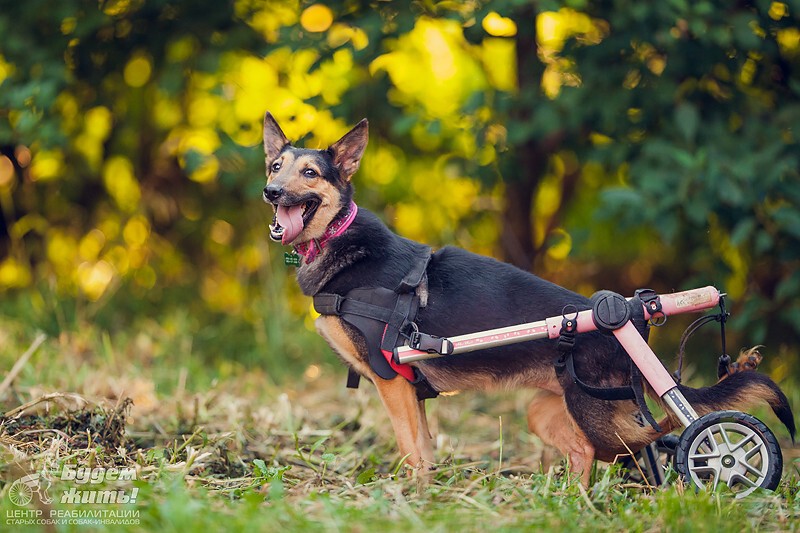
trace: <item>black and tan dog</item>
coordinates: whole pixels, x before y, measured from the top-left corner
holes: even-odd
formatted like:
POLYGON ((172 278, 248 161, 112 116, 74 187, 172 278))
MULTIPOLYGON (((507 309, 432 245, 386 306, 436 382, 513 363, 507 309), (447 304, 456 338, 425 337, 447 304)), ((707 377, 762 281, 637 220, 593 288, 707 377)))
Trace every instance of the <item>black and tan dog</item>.
MULTIPOLYGON (((296 274, 305 295, 330 294, 345 295, 354 289, 376 287, 393 289, 413 267, 421 245, 392 233, 375 215, 361 208, 353 218, 351 179, 357 170, 368 140, 367 121, 363 120, 326 151, 294 148, 269 112, 264 120, 264 144, 268 180, 263 199, 276 209, 270 232, 273 239, 301 250, 306 255, 296 274)), ((660 422, 662 433, 641 422, 636 401, 603 401, 588 395, 565 373, 559 376, 553 365, 559 355, 554 341, 541 340, 493 348, 457 356, 420 361, 413 365, 436 391, 543 388, 528 409, 529 429, 568 457, 574 472, 581 472, 583 484, 587 484, 593 459, 609 461, 630 449, 637 450, 679 426, 671 416, 660 422)), ((507 264, 450 246, 433 253, 421 282, 416 288, 420 304, 415 323, 421 332, 446 337, 560 316, 566 304, 589 307, 586 298, 507 264)), ((370 362, 368 343, 360 331, 337 315, 322 315, 316 322, 318 331, 347 365, 374 384, 392 423, 401 455, 410 466, 421 468, 435 463, 423 400, 418 400, 415 387, 400 374, 388 380, 379 376, 370 362)), ((737 372, 711 387, 696 389, 680 386, 681 391, 699 414, 726 409, 740 410, 757 401, 766 401, 794 436, 793 416, 786 397, 769 378, 754 372, 737 372)), ((577 336, 574 359, 576 374, 597 386, 620 386, 630 382, 629 360, 613 337, 598 333, 577 336)))

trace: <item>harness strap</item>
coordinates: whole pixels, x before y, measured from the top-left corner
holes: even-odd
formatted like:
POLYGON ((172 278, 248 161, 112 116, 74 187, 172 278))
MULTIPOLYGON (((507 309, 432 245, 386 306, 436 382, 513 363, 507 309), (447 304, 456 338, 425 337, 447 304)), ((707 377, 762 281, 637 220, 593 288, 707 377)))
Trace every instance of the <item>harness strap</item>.
POLYGON ((347 314, 351 314, 388 323, 396 321, 398 319, 402 320, 405 317, 399 316, 396 317, 394 311, 382 306, 369 303, 351 298, 343 297, 337 294, 320 293, 313 297, 314 308, 319 314, 341 316, 347 314))
POLYGON ((418 297, 412 293, 399 294, 390 320, 385 321, 387 325, 384 331, 381 342, 381 351, 386 352, 392 353, 394 348, 400 344, 400 338, 401 330, 415 320, 419 302, 418 297))
POLYGON ((348 373, 346 385, 347 388, 356 389, 358 388, 360 383, 361 375, 357 372, 351 367, 348 368, 348 373))
POLYGON ((619 400, 632 400, 636 399, 636 395, 632 386, 610 387, 601 387, 590 385, 585 382, 578 377, 574 367, 573 356, 572 350, 570 350, 563 359, 559 359, 556 363, 556 370, 565 368, 573 380, 584 392, 597 399, 614 401, 619 400))
POLYGON ((641 372, 635 364, 631 364, 631 387, 634 393, 637 404, 642 415, 655 431, 660 432, 663 430, 653 416, 646 403, 644 393, 644 389, 641 372))
MULTIPOLYGON (((558 341, 558 347, 561 355, 554 365, 557 373, 561 374, 565 369, 569 374, 571 379, 587 394, 597 399, 610 401, 627 400, 635 400, 643 417, 656 431, 660 432, 661 428, 654 418, 646 403, 641 373, 632 360, 629 360, 631 385, 616 387, 601 387, 590 385, 579 378, 574 367, 575 323, 568 320, 565 315, 558 341)), ((647 340, 648 334, 647 325, 642 308, 642 303, 637 295, 630 302, 632 314, 630 319, 634 324, 641 335, 647 340)))
POLYGON ((319 293, 313 296, 313 304, 316 312, 322 315, 333 315, 340 316, 341 312, 340 310, 342 301, 344 298, 338 294, 328 293, 319 293))
POLYGON ((401 294, 414 291, 421 283, 426 273, 426 270, 432 256, 430 248, 426 248, 424 251, 420 251, 416 260, 410 271, 406 274, 402 280, 394 290, 396 293, 401 294))

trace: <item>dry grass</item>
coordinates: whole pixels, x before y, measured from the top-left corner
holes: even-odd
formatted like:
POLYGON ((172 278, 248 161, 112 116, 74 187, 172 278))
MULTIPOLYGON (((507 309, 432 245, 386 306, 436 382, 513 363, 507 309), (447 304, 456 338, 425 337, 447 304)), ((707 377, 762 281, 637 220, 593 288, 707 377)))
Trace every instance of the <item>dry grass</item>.
MULTIPOLYGON (((752 497, 744 505, 721 495, 684 493, 681 486, 655 491, 623 479, 618 469, 599 467, 592 488, 586 491, 567 474, 558 456, 525 431, 524 413, 531 394, 523 392, 491 395, 467 394, 430 401, 428 411, 440 464, 427 485, 399 469, 391 430, 375 392, 368 383, 356 391, 345 389, 342 369, 319 364, 292 383, 278 386, 259 369, 235 370, 203 387, 187 367, 174 366, 150 352, 136 352, 144 343, 114 349, 139 356, 103 357, 78 339, 63 338, 46 345, 0 400, 4 414, 0 419, 0 461, 6 482, 49 465, 125 466, 136 468, 144 530, 228 529, 233 530, 272 529, 314 531, 423 528, 436 531, 521 528, 619 530, 687 529, 689 514, 715 530, 750 528, 770 530, 797 528, 794 518, 800 516, 799 481, 789 460, 783 486, 777 494, 752 497), (53 365, 63 365, 64 372, 47 373, 53 365)), ((0 492, 0 509, 6 504, 8 484, 0 492)))

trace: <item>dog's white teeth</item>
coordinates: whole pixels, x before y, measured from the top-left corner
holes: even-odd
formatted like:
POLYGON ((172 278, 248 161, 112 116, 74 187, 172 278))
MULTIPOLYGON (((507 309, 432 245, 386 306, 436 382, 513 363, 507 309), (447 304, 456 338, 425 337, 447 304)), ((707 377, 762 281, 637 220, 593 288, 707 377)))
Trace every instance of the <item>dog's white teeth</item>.
POLYGON ((284 233, 285 229, 274 219, 272 223, 269 226, 270 235, 274 237, 280 237, 284 233))

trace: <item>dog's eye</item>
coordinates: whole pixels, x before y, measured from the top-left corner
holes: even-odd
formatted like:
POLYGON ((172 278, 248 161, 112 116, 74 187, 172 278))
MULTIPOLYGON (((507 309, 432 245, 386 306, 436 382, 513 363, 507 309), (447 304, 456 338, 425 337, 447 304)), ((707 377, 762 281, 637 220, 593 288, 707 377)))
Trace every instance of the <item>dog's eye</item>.
POLYGON ((315 177, 318 175, 316 171, 314 169, 308 168, 304 170, 303 173, 306 177, 315 177))
POLYGON ((277 172, 281 167, 281 163, 280 161, 276 161, 271 165, 271 169, 273 172, 277 172))

